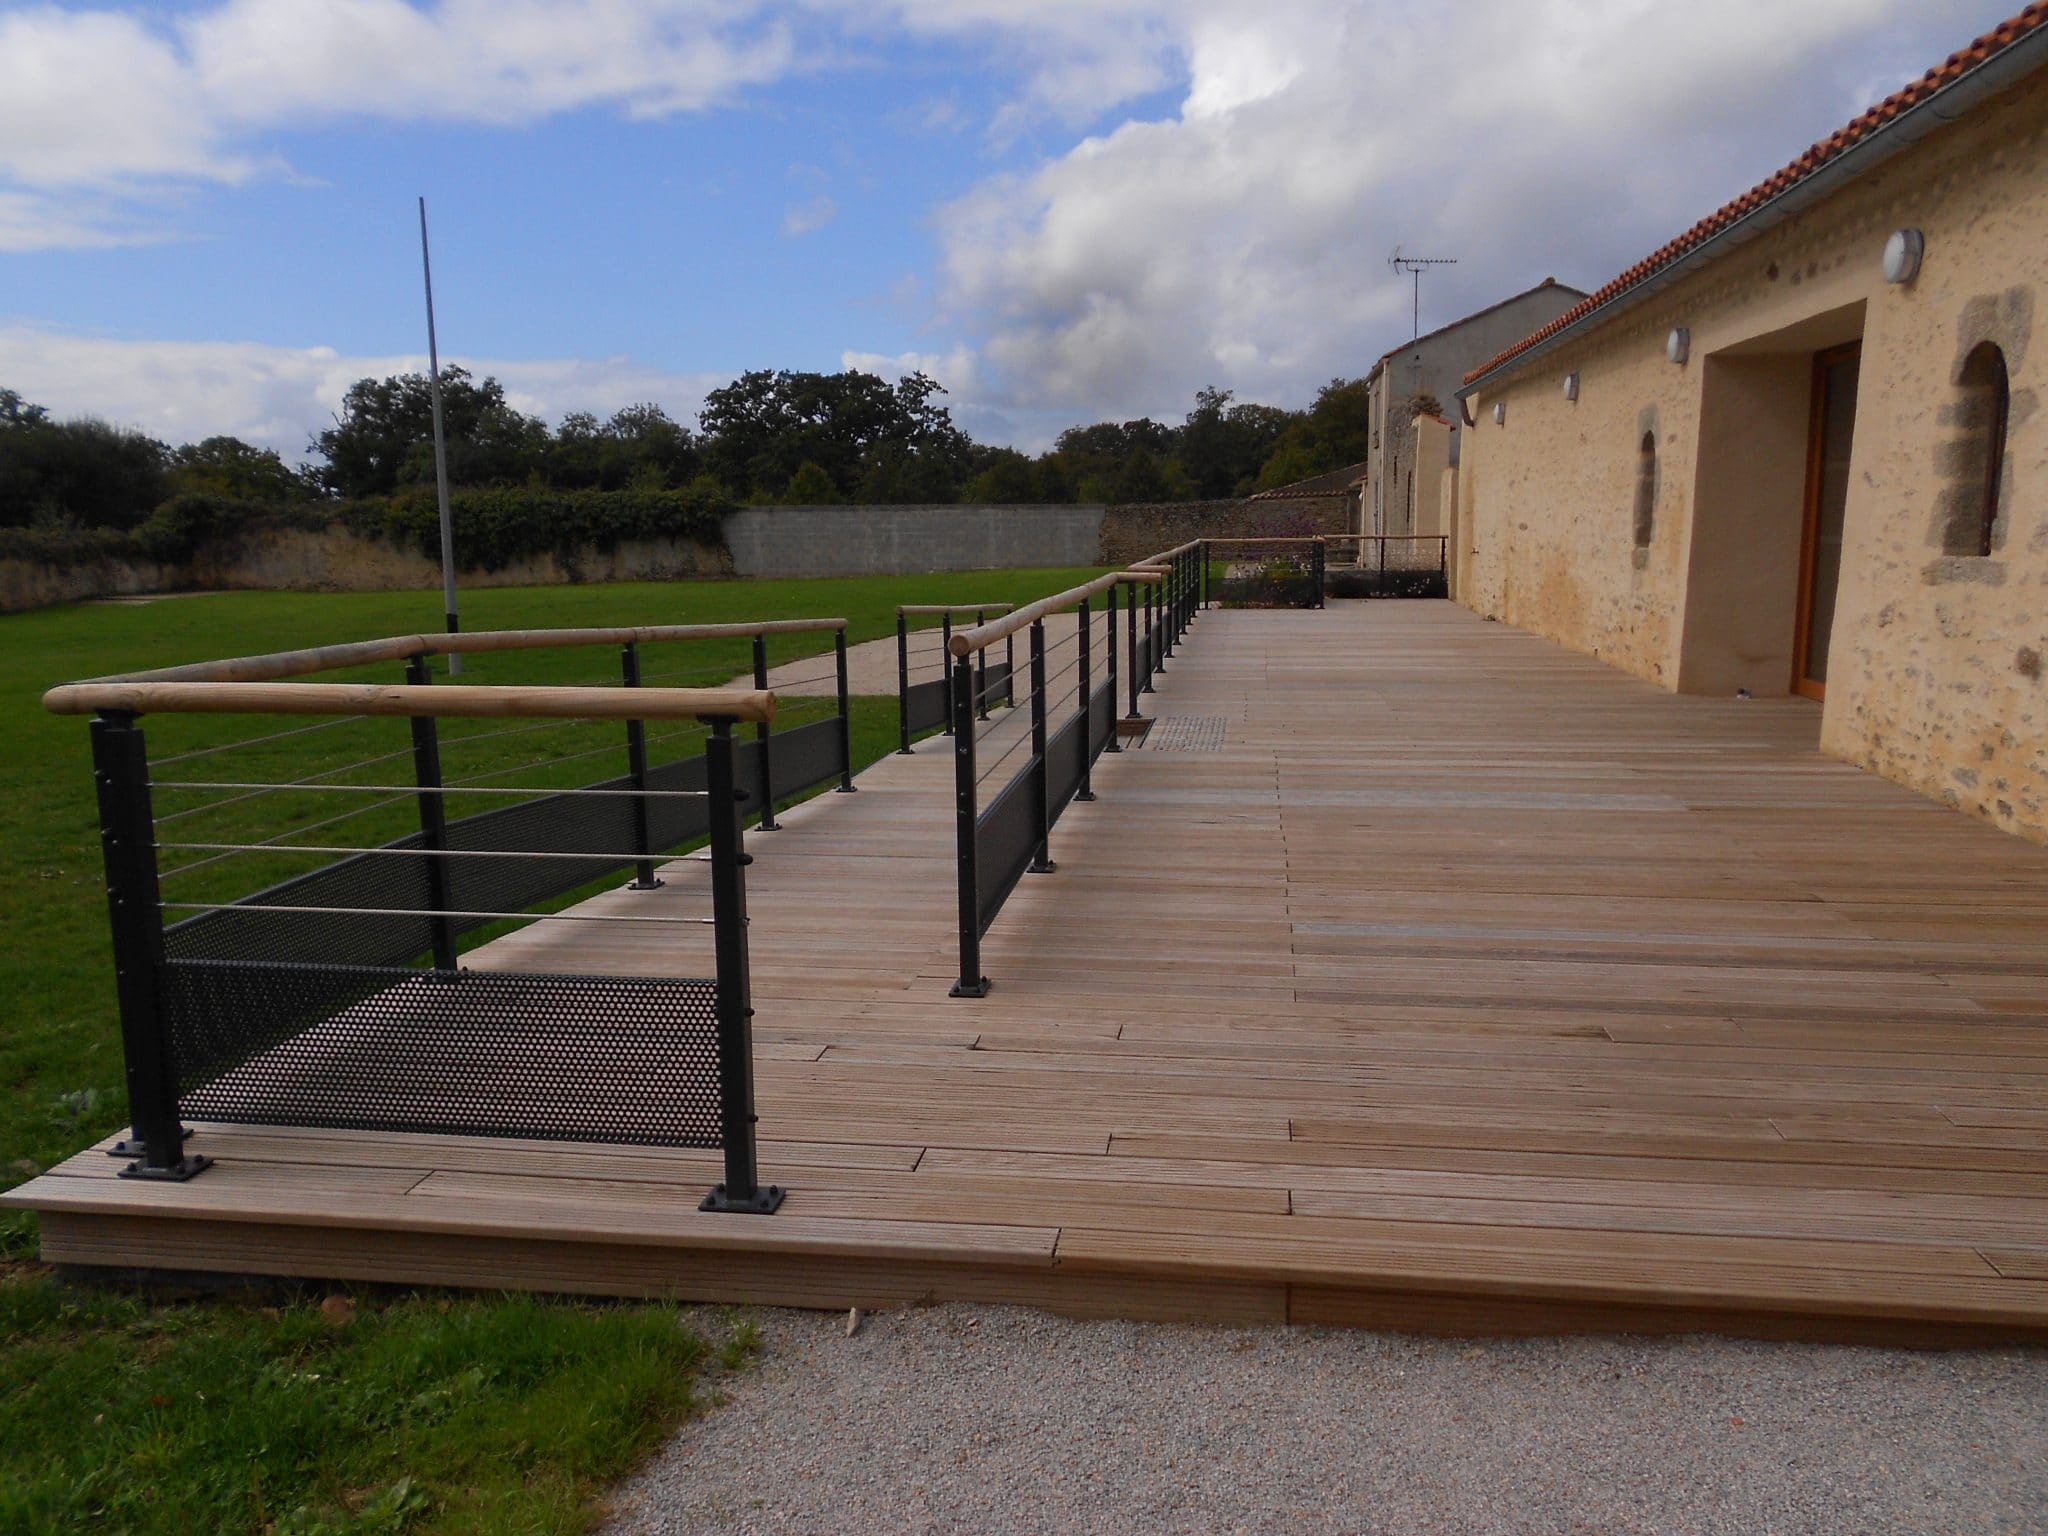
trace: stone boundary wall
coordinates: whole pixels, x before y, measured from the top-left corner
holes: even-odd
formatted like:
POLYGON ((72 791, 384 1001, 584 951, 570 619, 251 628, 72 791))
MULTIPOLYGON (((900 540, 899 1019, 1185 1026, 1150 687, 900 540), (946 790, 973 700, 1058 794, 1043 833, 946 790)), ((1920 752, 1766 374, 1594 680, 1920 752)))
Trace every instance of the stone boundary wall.
POLYGON ((1105 564, 1126 564, 1200 537, 1259 537, 1350 533, 1348 501, 1342 492, 1333 495, 1265 500, 1232 499, 1212 501, 1114 506, 1107 509, 1103 520, 1098 562, 1105 564))
POLYGON ((1097 563, 1105 509, 1087 505, 752 506, 728 515, 723 526, 734 574, 743 577, 839 577, 1013 568, 1090 566, 1097 563))

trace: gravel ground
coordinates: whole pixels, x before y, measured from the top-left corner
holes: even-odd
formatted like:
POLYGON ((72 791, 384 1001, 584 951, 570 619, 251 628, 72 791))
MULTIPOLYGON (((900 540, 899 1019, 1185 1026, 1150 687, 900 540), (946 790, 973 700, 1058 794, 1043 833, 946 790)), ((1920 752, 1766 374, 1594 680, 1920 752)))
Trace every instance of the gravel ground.
POLYGON ((1023 1310, 949 1306, 869 1316, 849 1339, 843 1315, 764 1312, 759 1364, 728 1382, 729 1402, 692 1426, 617 1494, 608 1533, 1046 1532, 1645 1533, 1771 1534, 2048 1531, 2048 1354, 2025 1350, 1925 1353, 1682 1340, 1442 1341, 1348 1331, 1223 1329, 1066 1321, 1023 1310))

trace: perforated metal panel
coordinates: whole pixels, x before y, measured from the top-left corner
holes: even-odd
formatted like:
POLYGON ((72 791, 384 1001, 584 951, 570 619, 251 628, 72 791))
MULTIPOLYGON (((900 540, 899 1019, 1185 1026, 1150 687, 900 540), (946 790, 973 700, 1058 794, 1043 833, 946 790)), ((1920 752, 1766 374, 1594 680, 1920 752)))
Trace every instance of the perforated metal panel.
POLYGON ((296 965, 261 962, 170 961, 161 968, 161 1001, 177 1067, 180 1113, 201 1120, 701 1147, 720 1145, 715 984, 708 980, 418 971, 401 968, 296 965))
POLYGON ((981 933, 985 932, 1032 860, 1037 842, 1036 798, 1042 791, 1041 764, 1034 757, 979 815, 976 827, 976 879, 981 933))
POLYGON ((950 708, 948 679, 942 677, 911 685, 906 696, 907 713, 910 731, 915 734, 935 729, 945 724, 950 708))
POLYGON ((1051 820, 1056 823, 1078 789, 1081 775, 1081 753, 1085 745, 1086 716, 1077 709, 1052 735, 1047 743, 1046 768, 1049 784, 1051 820))

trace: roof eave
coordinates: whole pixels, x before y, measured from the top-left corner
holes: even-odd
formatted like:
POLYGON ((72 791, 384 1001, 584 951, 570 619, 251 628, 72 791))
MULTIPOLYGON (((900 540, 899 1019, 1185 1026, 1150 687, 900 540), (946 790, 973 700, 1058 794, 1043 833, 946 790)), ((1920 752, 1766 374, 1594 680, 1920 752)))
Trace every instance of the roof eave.
POLYGON ((1907 109, 1768 202, 1759 205, 1676 260, 1618 294, 1567 327, 1494 366, 1453 393, 1462 400, 1664 290, 1703 267, 1772 230, 1836 191, 1841 185, 1876 168, 1995 95, 2002 93, 2048 62, 2048 28, 2038 28, 2022 36, 1981 65, 1907 109))

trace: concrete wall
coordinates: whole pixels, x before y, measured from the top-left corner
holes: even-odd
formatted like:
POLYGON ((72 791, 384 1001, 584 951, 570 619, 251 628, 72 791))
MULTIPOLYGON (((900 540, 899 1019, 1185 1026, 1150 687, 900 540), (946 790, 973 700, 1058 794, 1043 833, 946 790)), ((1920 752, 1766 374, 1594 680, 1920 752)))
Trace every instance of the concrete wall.
POLYGON ((1821 732, 1822 748, 2038 841, 2048 841, 2048 503, 2048 345, 2041 251, 2048 250, 2048 93, 2035 82, 1988 105, 1650 300, 1521 369, 1471 404, 1480 426, 1466 432, 1459 493, 1465 555, 1454 592, 1464 603, 1674 688, 1784 695, 1790 688, 1814 352, 1860 336, 1863 352, 1838 595, 1821 732), (1949 523, 1970 492, 1962 361, 1984 339, 2001 345, 2011 374, 2011 410, 2001 509, 1989 557, 1952 551, 1949 523), (1913 285, 1883 284, 1879 258, 1890 231, 1907 226, 1925 231, 1926 265, 1913 285), (1646 434, 1657 446, 1652 533, 1638 548, 1634 513, 1646 434), (1692 330, 1691 361, 1666 362, 1663 338, 1677 324, 1692 330), (1565 402, 1561 380, 1581 374, 1579 403, 1565 402))
POLYGON ((727 517, 724 528, 735 574, 744 577, 829 577, 1033 567, 1071 567, 1097 564, 1104 514, 1101 506, 838 506, 746 508, 727 517))

